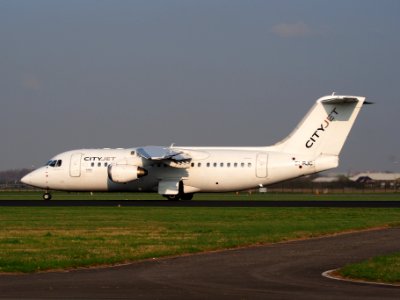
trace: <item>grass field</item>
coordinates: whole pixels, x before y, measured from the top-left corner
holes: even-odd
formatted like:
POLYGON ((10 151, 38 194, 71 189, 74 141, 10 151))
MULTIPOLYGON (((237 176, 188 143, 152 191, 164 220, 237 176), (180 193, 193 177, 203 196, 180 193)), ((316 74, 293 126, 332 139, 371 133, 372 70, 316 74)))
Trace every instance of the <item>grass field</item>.
POLYGON ((390 283, 400 283, 400 252, 385 256, 374 257, 366 261, 355 264, 348 265, 338 271, 339 275, 345 278, 359 279, 363 280, 379 282, 390 283))
POLYGON ((400 209, 379 209, 289 208, 196 208, 182 207, 152 208, 138 207, 0 207, 0 272, 32 272, 53 269, 63 269, 128 262, 147 258, 167 256, 260 244, 325 235, 338 232, 384 226, 400 226, 400 209))
MULTIPOLYGON (((331 200, 335 201, 346 200, 361 200, 365 201, 371 200, 400 201, 400 193, 353 193, 331 194, 321 194, 289 193, 255 193, 251 194, 243 192, 238 194, 234 193, 215 193, 195 194, 193 200, 256 200, 277 200, 281 201, 288 200, 331 200)), ((52 192, 53 200, 165 200, 162 196, 156 193, 95 193, 91 194, 86 192, 77 193, 59 192, 52 192)), ((38 191, 2 191, 0 194, 0 200, 42 200, 42 192, 38 191)))

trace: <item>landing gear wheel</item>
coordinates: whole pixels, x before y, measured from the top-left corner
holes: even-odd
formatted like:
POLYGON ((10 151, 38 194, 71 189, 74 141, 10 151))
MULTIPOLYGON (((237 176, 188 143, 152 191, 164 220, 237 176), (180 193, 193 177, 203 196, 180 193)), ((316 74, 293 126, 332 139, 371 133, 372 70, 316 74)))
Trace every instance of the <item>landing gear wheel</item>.
POLYGON ((50 200, 52 199, 52 195, 48 192, 47 192, 43 194, 43 200, 47 200, 45 201, 50 200))
POLYGON ((188 193, 186 194, 182 194, 181 196, 181 200, 192 200, 194 194, 192 193, 188 193))
POLYGON ((180 199, 180 195, 178 194, 176 195, 163 195, 170 201, 179 201, 180 199))

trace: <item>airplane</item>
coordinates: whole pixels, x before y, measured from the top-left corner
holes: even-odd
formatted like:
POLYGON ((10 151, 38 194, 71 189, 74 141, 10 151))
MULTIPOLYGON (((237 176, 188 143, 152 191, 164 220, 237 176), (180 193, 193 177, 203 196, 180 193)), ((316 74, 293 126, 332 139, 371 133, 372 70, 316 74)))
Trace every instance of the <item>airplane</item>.
POLYGON ((288 137, 271 146, 243 147, 234 147, 150 146, 122 149, 81 149, 65 152, 55 156, 45 165, 24 176, 20 181, 31 186, 44 189, 43 199, 49 201, 52 197, 50 190, 100 192, 157 192, 170 200, 191 200, 195 193, 214 192, 232 192, 267 186, 279 182, 335 168, 339 165, 339 155, 362 106, 370 103, 365 101, 365 97, 345 95, 337 95, 333 94, 319 98, 308 113, 288 137))

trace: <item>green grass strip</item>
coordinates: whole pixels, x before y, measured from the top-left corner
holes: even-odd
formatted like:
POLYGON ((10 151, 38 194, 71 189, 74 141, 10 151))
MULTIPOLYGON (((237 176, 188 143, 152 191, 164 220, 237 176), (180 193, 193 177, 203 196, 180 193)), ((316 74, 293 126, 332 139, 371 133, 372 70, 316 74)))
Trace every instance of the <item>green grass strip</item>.
POLYGON ((382 283, 400 283, 400 252, 385 256, 381 256, 375 257, 363 262, 355 264, 348 265, 341 269, 337 272, 342 276, 346 278, 379 282, 382 283))
POLYGON ((135 207, 0 207, 0 272, 33 272, 54 269, 62 269, 121 263, 156 257, 176 255, 275 242, 326 235, 338 232, 390 225, 400 227, 400 209, 328 208, 241 208, 135 207))

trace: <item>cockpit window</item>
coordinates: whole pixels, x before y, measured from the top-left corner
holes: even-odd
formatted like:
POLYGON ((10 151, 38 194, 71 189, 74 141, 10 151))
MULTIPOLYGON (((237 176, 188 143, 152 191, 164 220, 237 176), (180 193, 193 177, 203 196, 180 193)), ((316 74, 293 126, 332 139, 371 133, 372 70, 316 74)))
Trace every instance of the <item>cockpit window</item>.
POLYGON ((46 166, 55 167, 61 167, 62 165, 62 160, 51 160, 47 162, 46 166))

